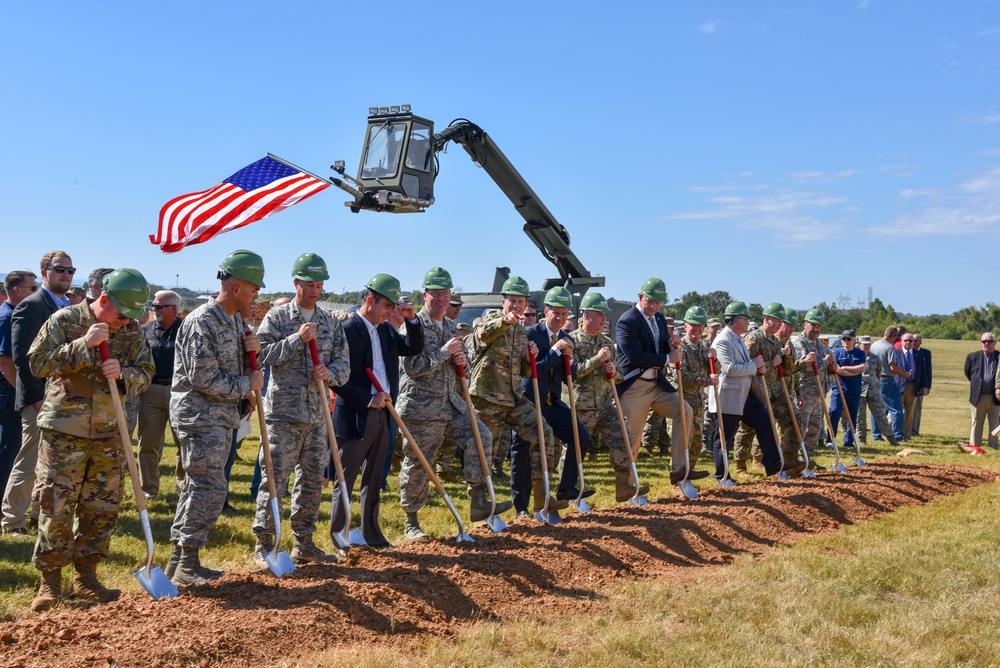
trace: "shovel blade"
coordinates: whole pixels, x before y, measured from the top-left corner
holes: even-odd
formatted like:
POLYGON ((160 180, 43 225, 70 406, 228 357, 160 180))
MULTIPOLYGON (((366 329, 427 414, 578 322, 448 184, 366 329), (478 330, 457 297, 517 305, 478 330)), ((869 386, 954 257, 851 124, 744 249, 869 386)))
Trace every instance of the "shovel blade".
POLYGON ((696 489, 692 482, 686 480, 679 483, 679 487, 684 497, 688 499, 698 499, 698 494, 696 489))
POLYGON ((814 471, 810 469, 804 469, 802 473, 802 477, 807 478, 813 479, 817 477, 814 471))
POLYGON ((778 478, 782 480, 787 480, 790 478, 789 477, 788 473, 784 471, 780 471, 778 474, 778 478))
POLYGON ((465 532, 464 531, 460 531, 456 538, 456 542, 460 543, 463 542, 476 542, 475 539, 465 532))
POLYGON ((536 511, 534 515, 536 520, 540 523, 548 524, 554 526, 563 522, 557 511, 542 509, 544 510, 536 511))
POLYGON ((172 598, 178 596, 178 591, 175 585, 167 578, 165 574, 159 566, 155 566, 150 569, 142 568, 133 573, 136 579, 155 601, 163 598, 172 598))
POLYGON ((350 530, 349 535, 349 544, 352 545, 366 546, 368 545, 366 541, 360 528, 355 528, 350 530))
POLYGON ((489 528, 495 533, 499 533, 507 529, 508 527, 501 518, 495 515, 491 515, 486 519, 486 523, 489 528))
POLYGON ((727 488, 734 487, 735 483, 728 477, 719 480, 720 487, 727 488))
POLYGON ((847 467, 841 462, 837 462, 831 469, 835 471, 843 473, 847 473, 848 471, 847 467))
POLYGON ((581 498, 577 498, 572 500, 571 502, 580 514, 585 514, 590 513, 591 509, 585 500, 581 498))
POLYGON ((350 531, 346 526, 343 531, 337 532, 332 534, 332 538, 337 545, 339 549, 344 550, 348 549, 351 545, 350 531))
POLYGON ((264 559, 268 567, 278 579, 297 570, 286 551, 278 551, 276 547, 274 551, 265 554, 264 559))
POLYGON ((629 505, 640 506, 644 506, 648 505, 648 501, 645 497, 640 495, 637 495, 629 498, 629 505))
POLYGON ((854 460, 854 462, 857 466, 862 467, 866 467, 867 465, 864 461, 860 456, 857 456, 854 460))

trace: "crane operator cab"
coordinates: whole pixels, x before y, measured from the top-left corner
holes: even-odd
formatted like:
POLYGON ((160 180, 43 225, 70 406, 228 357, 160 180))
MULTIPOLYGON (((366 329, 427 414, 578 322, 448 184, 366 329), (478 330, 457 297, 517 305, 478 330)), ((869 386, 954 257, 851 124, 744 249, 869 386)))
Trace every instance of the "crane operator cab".
POLYGON ((332 168, 351 184, 350 190, 333 178, 334 183, 355 195, 355 200, 344 203, 355 212, 361 209, 395 212, 421 212, 433 203, 433 183, 437 172, 434 151, 434 138, 433 121, 410 114, 410 105, 386 107, 371 107, 358 175, 355 180, 346 175, 344 161, 337 161, 332 168))

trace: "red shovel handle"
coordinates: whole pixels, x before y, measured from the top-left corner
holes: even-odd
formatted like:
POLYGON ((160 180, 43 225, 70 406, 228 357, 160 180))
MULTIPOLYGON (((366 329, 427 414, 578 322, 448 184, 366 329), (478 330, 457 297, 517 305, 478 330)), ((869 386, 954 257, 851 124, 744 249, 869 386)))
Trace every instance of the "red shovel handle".
POLYGON ((710 357, 709 359, 710 373, 714 375, 716 372, 715 362, 715 358, 710 357))
MULTIPOLYGON (((257 357, 257 351, 247 351, 250 363, 250 367, 252 371, 258 371, 259 367, 257 357)), ((248 328, 245 332, 245 336, 249 336, 253 334, 248 328)))
POLYGON ((818 369, 815 361, 814 360, 811 364, 814 375, 818 376, 818 369))
POLYGON ((466 375, 465 370, 465 365, 456 365, 458 374, 460 378, 465 378, 466 375))
POLYGON ((681 363, 682 362, 679 361, 675 362, 675 368, 678 373, 682 372, 681 371, 681 363))
POLYGON ((313 366, 317 366, 321 364, 315 340, 313 339, 308 342, 309 350, 311 355, 313 366))
POLYGON ((780 379, 784 379, 785 375, 783 368, 780 364, 776 368, 780 379))
POLYGON ((611 371, 607 371, 606 374, 608 379, 613 380, 615 376, 615 372, 613 370, 611 371))
POLYGON ((563 355, 564 367, 567 377, 572 377, 572 363, 570 357, 567 355, 563 355))
MULTIPOLYGON (((766 371, 765 367, 761 367, 758 371, 756 375, 761 376, 765 375, 766 371)), ((761 357, 761 354, 759 350, 756 352, 754 357, 761 357)))
POLYGON ((529 354, 529 357, 531 369, 531 377, 537 380, 537 373, 536 356, 533 354, 529 354))
POLYGON ((101 354, 102 363, 108 360, 110 357, 108 346, 106 342, 102 342, 99 344, 100 356, 101 354))
POLYGON ((371 368, 366 368, 366 374, 369 379, 375 388, 378 393, 384 393, 384 390, 375 376, 371 368))

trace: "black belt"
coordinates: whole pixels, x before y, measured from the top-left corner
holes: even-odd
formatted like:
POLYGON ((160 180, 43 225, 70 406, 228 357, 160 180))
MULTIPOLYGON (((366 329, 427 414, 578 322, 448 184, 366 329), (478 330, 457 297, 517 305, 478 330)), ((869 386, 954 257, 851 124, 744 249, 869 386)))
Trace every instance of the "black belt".
POLYGON ((172 386, 172 379, 154 379, 150 382, 155 385, 166 386, 172 386))

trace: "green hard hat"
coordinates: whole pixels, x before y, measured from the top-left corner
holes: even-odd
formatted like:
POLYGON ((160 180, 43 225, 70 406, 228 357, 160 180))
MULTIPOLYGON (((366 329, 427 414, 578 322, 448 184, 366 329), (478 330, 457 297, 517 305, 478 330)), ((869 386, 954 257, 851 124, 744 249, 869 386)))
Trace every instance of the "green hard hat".
POLYGON ((501 290, 501 295, 515 295, 519 296, 530 297, 530 292, 527 282, 519 276, 510 276, 504 283, 501 290))
POLYGON ((659 302, 663 302, 667 296, 666 284, 660 278, 651 277, 644 282, 641 289, 641 293, 651 300, 659 302))
POLYGON ((799 325, 797 313, 794 309, 786 308, 785 311, 785 316, 782 320, 787 323, 795 326, 799 325))
POLYGON ((106 275, 103 280, 103 290, 122 314, 131 319, 136 319, 144 316, 146 303, 149 297, 149 285, 145 278, 137 269, 123 268, 106 275))
POLYGON ((816 308, 812 308, 804 316, 804 321, 815 324, 824 325, 825 323, 825 316, 823 312, 816 308))
POLYGON ((747 306, 744 302, 736 301, 729 304, 726 308, 724 314, 726 316, 744 316, 749 318, 749 311, 747 306))
POLYGON ((264 265, 261 256, 251 251, 245 250, 236 250, 228 255, 219 266, 220 270, 262 288, 266 287, 263 281, 264 275, 264 265))
POLYGON ((453 289, 453 282, 450 273, 446 270, 440 267, 434 267, 427 271, 423 280, 422 289, 426 290, 453 289))
POLYGON ((310 282, 317 282, 329 280, 329 275, 325 261, 318 255, 314 253, 304 253, 295 260, 291 274, 294 279, 310 282))
POLYGON ((549 306, 571 308, 572 306, 572 296, 568 289, 561 286, 557 286, 550 289, 546 294, 544 300, 544 304, 549 306))
POLYGON ((779 303, 773 302, 766 305, 763 310, 763 315, 772 317, 783 321, 785 317, 785 308, 779 303))
POLYGON ((684 322, 699 325, 707 325, 708 321, 707 317, 707 313, 703 307, 696 305, 690 307, 686 312, 683 318, 684 322))
POLYGON ((379 273, 372 277, 364 286, 369 290, 385 297, 395 304, 399 301, 401 290, 399 280, 390 275, 383 273, 379 273))
POLYGON ((580 306, 580 311, 597 311, 607 313, 610 311, 607 301, 603 295, 597 292, 590 292, 583 297, 580 306))

